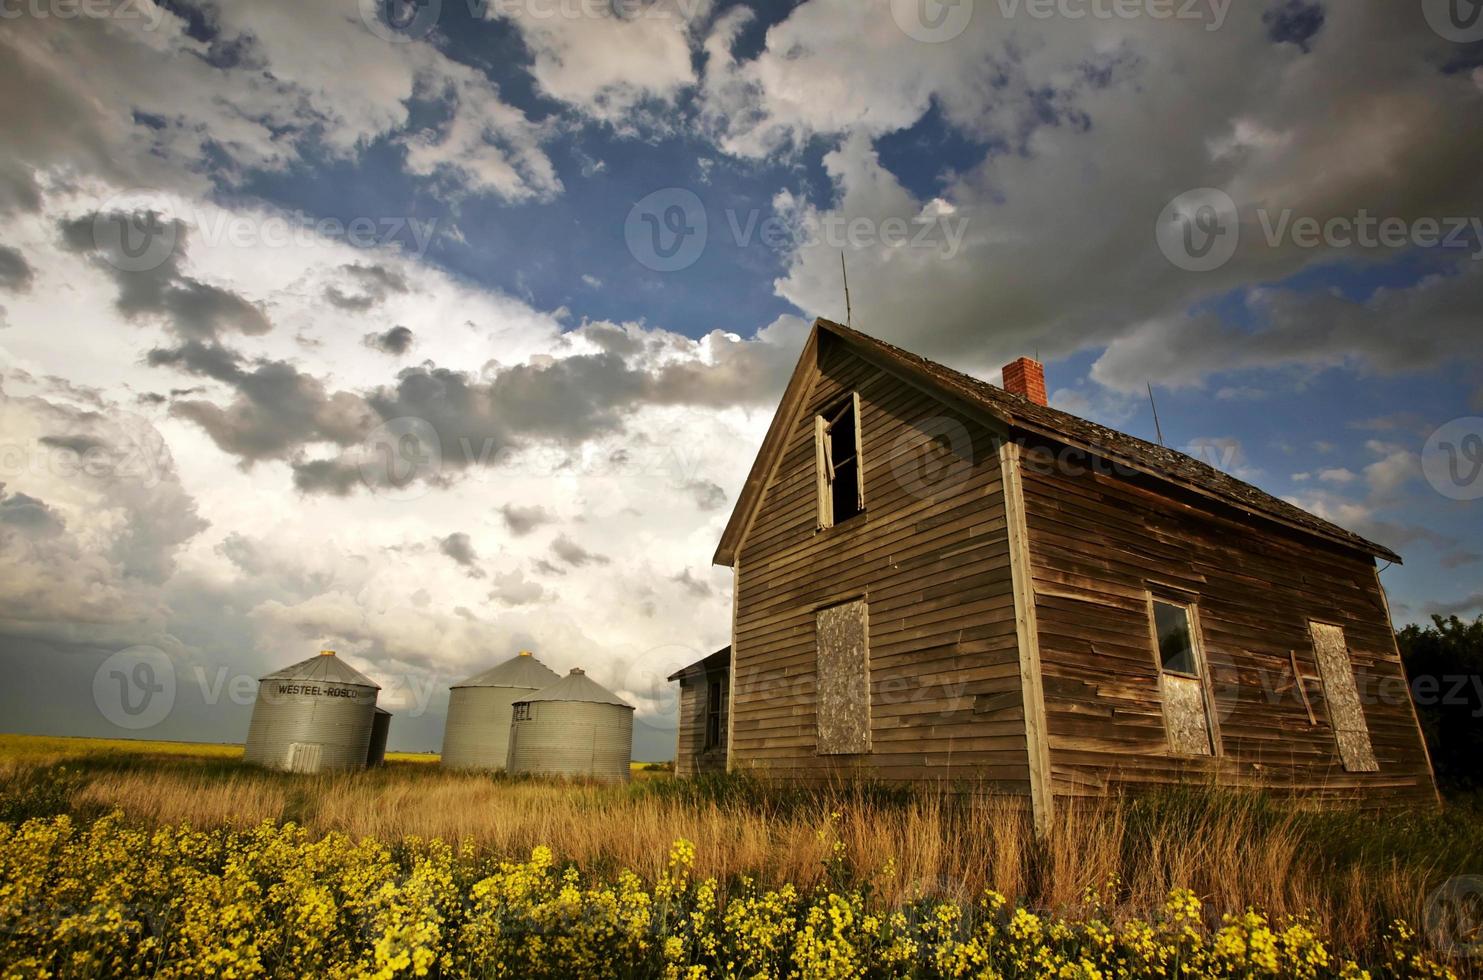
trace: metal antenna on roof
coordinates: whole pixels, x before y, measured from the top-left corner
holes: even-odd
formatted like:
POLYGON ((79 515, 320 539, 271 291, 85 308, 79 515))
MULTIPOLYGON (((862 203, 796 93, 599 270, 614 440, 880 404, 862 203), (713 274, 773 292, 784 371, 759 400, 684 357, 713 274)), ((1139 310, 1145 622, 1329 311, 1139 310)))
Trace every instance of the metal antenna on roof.
POLYGON ((844 250, 841 250, 841 266, 846 307, 846 323, 847 327, 852 327, 852 315, 844 250))
POLYGON ((1162 432, 1153 391, 1150 383, 1146 382, 1150 403, 1152 408, 1158 443, 1161 447, 1165 446, 1164 438, 1162 432))

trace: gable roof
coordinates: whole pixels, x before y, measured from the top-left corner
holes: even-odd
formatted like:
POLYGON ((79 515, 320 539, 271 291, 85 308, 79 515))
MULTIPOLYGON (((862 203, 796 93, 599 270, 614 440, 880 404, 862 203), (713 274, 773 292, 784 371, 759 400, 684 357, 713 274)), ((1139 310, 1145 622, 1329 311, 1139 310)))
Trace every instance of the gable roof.
POLYGON ((730 566, 782 447, 815 365, 821 336, 842 343, 868 361, 976 414, 983 414, 1011 431, 1044 437, 1085 451, 1242 511, 1351 549, 1399 563, 1402 559, 1395 552, 1176 450, 1157 445, 1030 400, 850 328, 821 318, 816 322, 714 556, 714 563, 730 566))
POLYGON ((667 677, 668 682, 699 676, 729 667, 732 648, 728 645, 698 661, 677 670, 667 677))

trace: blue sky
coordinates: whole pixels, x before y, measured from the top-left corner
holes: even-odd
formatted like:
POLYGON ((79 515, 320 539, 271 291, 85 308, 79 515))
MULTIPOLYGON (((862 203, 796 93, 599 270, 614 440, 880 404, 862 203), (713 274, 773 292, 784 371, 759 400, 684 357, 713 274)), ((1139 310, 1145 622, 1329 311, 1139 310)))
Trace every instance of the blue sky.
MULTIPOLYGON (((86 687, 101 661, 134 646, 161 650, 182 677, 255 676, 295 651, 335 646, 383 682, 402 717, 393 745, 435 743, 446 684, 526 645, 560 669, 582 664, 661 728, 670 709, 664 675, 726 642, 731 579, 708 560, 812 317, 843 317, 840 256, 848 263, 856 326, 992 381, 1010 358, 1040 353, 1057 406, 1153 439, 1146 384, 1154 385, 1166 441, 1402 552, 1407 564, 1384 572, 1398 620, 1483 612, 1483 532, 1471 486, 1449 485, 1439 448, 1481 434, 1482 159, 1483 41, 1448 27, 1431 7, 1286 0, 1194 3, 1190 19, 1159 17, 1160 4, 1052 3, 821 0, 764 6, 695 0, 595 4, 569 0, 442 1, 426 32, 388 31, 379 4, 177 1, 136 14, 60 19, 41 6, 0 32, 0 80, 27 95, 0 109, 0 410, 11 437, 0 465, 0 550, 15 575, 0 579, 0 658, 32 680, 2 708, 29 730, 109 729, 86 687), (401 488, 367 472, 388 424, 415 417, 442 441, 440 469, 401 488), (146 212, 175 221, 169 253, 141 271, 119 254, 120 219, 146 212), (1284 215, 1316 223, 1390 220, 1401 237, 1389 245, 1263 233, 1284 215), (1184 213, 1213 216, 1218 261, 1206 268, 1163 233, 1184 213), (325 229, 324 219, 370 222, 364 242, 325 229), (1427 241, 1427 222, 1458 231, 1450 248, 1427 241)), ((152 735, 237 738, 248 709, 182 681, 182 707, 152 735)))

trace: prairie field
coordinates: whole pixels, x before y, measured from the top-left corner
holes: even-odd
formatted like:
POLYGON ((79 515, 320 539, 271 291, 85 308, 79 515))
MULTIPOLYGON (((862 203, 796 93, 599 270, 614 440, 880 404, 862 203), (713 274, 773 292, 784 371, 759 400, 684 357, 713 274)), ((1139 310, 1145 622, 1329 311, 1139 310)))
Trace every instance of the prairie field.
MULTIPOLYGON (((1270 971, 1227 972, 1189 952, 1207 975, 1291 975, 1305 935, 1323 944, 1321 975, 1339 975, 1346 958, 1380 976, 1474 974, 1457 947, 1478 942, 1476 916, 1454 915, 1440 935, 1427 935, 1428 898, 1447 881, 1483 870, 1483 812, 1467 799, 1442 808, 1374 813, 1311 810, 1256 796, 1193 792, 1061 807, 1049 842, 1036 841, 1020 808, 961 786, 932 790, 863 785, 803 789, 737 777, 682 780, 642 768, 627 786, 606 786, 443 771, 426 756, 392 756, 384 769, 359 773, 299 777, 245 766, 238 747, 0 736, 0 833, 41 835, 63 851, 69 834, 198 834, 228 849, 272 831, 274 848, 344 846, 383 847, 401 882, 425 861, 448 862, 450 881, 488 873, 484 881, 551 880, 552 895, 603 895, 602 888, 649 889, 645 902, 675 901, 676 860, 682 864, 689 902, 710 882, 709 901, 729 909, 781 894, 800 904, 786 920, 804 932, 810 901, 838 901, 857 927, 891 921, 871 910, 975 909, 992 920, 998 907, 1039 917, 1067 949, 1089 940, 1077 929, 1167 927, 1185 917, 1215 946, 1224 930, 1239 928, 1244 955, 1256 955, 1264 935, 1278 937, 1270 971), (1250 910, 1260 913, 1261 929, 1238 919, 1250 910), (446 847, 444 857, 428 857, 428 847, 446 847)), ((493 964, 471 967, 446 945, 453 918, 443 912, 444 946, 380 975, 504 975, 493 964)), ((682 966, 713 971, 670 975, 729 975, 699 935, 686 935, 682 966)), ((0 915, 22 915, 5 889, 29 872, 11 863, 0 880, 0 915)), ((862 964, 839 975, 960 975, 946 970, 872 971, 862 964)), ((300 975, 312 966, 275 959, 257 975, 300 975)), ((677 964, 639 958, 630 976, 652 975, 677 964)), ((506 951, 488 955, 526 965, 509 975, 531 975, 531 964, 506 951)), ((915 947, 944 938, 914 933, 915 947)), ((276 879, 260 889, 265 895, 283 887, 276 879)), ((300 885, 323 899, 322 885, 300 885)), ((797 966, 796 975, 828 975, 797 966)), ((675 947, 653 944, 666 958, 675 947)), ((342 914, 354 903, 340 895, 342 914)))

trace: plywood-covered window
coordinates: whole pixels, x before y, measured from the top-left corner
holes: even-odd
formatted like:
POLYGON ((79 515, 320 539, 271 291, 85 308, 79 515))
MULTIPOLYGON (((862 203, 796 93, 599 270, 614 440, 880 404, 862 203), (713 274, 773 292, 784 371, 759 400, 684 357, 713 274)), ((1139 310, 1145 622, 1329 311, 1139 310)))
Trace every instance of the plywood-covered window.
POLYGON ((1343 629, 1334 625, 1310 622, 1310 630, 1323 688, 1325 702, 1342 763, 1347 772, 1376 772, 1379 768, 1373 750, 1343 629))
POLYGON ((862 513, 865 507, 860 418, 860 401, 857 393, 853 393, 815 417, 815 436, 818 512, 818 527, 823 528, 832 527, 862 513))
POLYGON ((723 720, 723 697, 722 682, 718 677, 707 682, 706 719, 704 750, 710 750, 718 747, 722 744, 723 720))
POLYGON ((817 671, 817 752, 822 755, 863 754, 871 750, 871 717, 867 606, 862 599, 819 610, 816 615, 817 671))
POLYGON ((1192 605, 1151 596, 1149 617, 1160 670, 1160 691, 1170 750, 1176 755, 1209 756, 1215 754, 1216 738, 1211 722, 1209 699, 1197 629, 1197 613, 1192 605))

